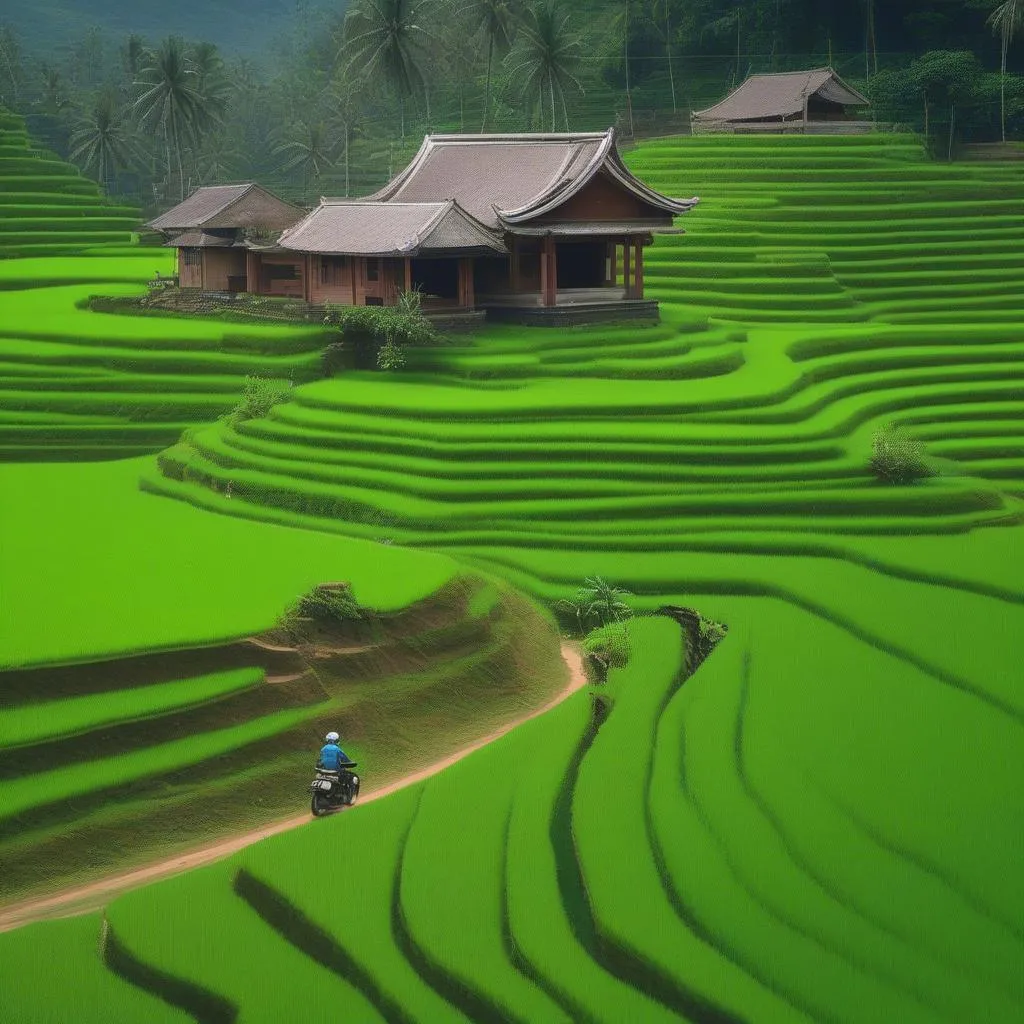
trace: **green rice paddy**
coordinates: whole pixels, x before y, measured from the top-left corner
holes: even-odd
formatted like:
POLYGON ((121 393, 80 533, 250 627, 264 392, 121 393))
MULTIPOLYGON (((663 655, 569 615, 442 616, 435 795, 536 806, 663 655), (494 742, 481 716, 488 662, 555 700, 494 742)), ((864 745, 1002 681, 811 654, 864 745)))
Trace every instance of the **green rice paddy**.
POLYGON ((77 169, 34 144, 21 117, 0 108, 0 257, 33 256, 55 256, 128 245, 138 227, 138 214, 135 209, 116 205, 103 198, 97 185, 82 176, 77 169))
MULTIPOLYGON (((43 741, 47 723, 17 713, 60 700, 62 727, 102 756, 81 758, 81 782, 51 776, 40 758, 23 781, 0 750, 1 780, 29 838, 7 840, 8 864, 56 863, 55 801, 77 800, 87 844, 150 809, 153 829, 180 806, 203 821, 202 804, 246 783, 246 751, 265 749, 276 767, 258 777, 284 800, 327 717, 341 716, 370 777, 456 718, 469 736, 472 708, 489 689, 504 713, 538 693, 553 661, 547 623, 507 585, 551 605, 595 573, 632 590, 638 613, 688 605, 731 627, 708 661, 684 683, 684 638, 667 616, 634 620, 630 666, 435 778, 370 806, 263 843, 216 867, 119 898, 105 916, 0 935, 0 982, 29 1020, 48 1018, 15 973, 45 936, 97 987, 96 1020, 168 1019, 267 1021, 337 1012, 362 1020, 1018 1021, 1024 1009, 1022 688, 1024 455, 1024 195, 1011 165, 929 163, 909 136, 679 138, 644 143, 627 160, 654 187, 703 202, 645 255, 649 293, 661 301, 661 324, 541 331, 500 326, 415 354, 405 375, 350 373, 311 384, 318 340, 299 330, 102 315, 78 308, 84 294, 133 289, 119 255, 45 269, 0 263, 0 305, 18 325, 0 339, 4 457, 25 463, 0 467, 8 517, 0 652, 12 693, 0 725, 43 741), (46 664, 214 646, 268 626, 293 594, 322 579, 350 579, 360 600, 395 615, 387 653, 336 664, 334 681, 267 701, 268 684, 203 692, 229 665, 193 662, 124 676, 122 705, 89 670, 31 689, 46 664), (892 423, 923 442, 934 476, 914 486, 882 485, 867 469, 873 433, 892 423), (289 400, 261 420, 213 424, 236 382, 263 359, 297 382, 289 400), (164 448, 156 458, 36 465, 51 444, 104 458, 164 448), (511 689, 528 635, 539 637, 529 686, 511 689), (127 428, 158 428, 136 444, 127 428)), ((71 999, 61 978, 47 977, 55 1013, 71 999)))

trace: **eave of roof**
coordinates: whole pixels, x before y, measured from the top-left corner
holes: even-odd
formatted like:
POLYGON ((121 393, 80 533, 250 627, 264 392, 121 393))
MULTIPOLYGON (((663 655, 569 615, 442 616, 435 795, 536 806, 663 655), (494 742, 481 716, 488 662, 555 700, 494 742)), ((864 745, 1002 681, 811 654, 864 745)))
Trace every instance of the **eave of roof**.
POLYGON ((549 234, 558 237, 575 237, 612 236, 666 234, 683 234, 685 229, 667 225, 659 221, 628 220, 616 222, 604 222, 600 221, 586 222, 575 221, 547 222, 538 225, 530 224, 515 225, 509 229, 513 235, 528 237, 542 237, 549 234))
POLYGON ((165 242, 164 246, 179 248, 226 248, 238 246, 240 243, 234 238, 213 234, 199 230, 185 232, 165 242))

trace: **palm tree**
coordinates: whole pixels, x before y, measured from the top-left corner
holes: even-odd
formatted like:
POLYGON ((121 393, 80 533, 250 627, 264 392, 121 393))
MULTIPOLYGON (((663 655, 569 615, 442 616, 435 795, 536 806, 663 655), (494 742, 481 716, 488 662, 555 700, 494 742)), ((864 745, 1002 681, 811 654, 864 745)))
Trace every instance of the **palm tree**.
POLYGON ((100 186, 108 191, 112 172, 116 174, 117 167, 128 167, 136 155, 134 143, 130 136, 125 118, 113 92, 105 91, 99 95, 91 109, 78 119, 71 136, 70 160, 87 172, 95 169, 100 186))
POLYGON ((207 42, 200 42, 191 49, 190 55, 196 74, 196 88, 203 101, 200 113, 202 120, 199 128, 208 127, 222 117, 228 105, 228 98, 231 90, 224 64, 215 44, 207 42))
POLYGON ((585 578, 584 585, 578 593, 577 600, 588 607, 591 615, 599 620, 602 625, 621 620, 632 615, 632 609, 623 599, 631 595, 630 591, 613 585, 599 575, 585 578))
POLYGON ((178 37, 167 37, 157 50, 149 53, 136 82, 141 91, 133 106, 143 127, 159 131, 163 138, 168 178, 171 174, 172 154, 176 158, 181 198, 184 199, 185 187, 183 164, 183 150, 187 142, 195 142, 201 128, 214 119, 215 114, 212 106, 199 90, 199 75, 183 41, 178 37))
POLYGON ((1005 89, 1007 70, 1007 55, 1010 44, 1017 30, 1024 22, 1024 0, 1006 0, 994 8, 987 19, 987 23, 1000 35, 1001 55, 1001 129, 1002 142, 1006 143, 1005 89))
POLYGON ((405 100, 424 85, 422 69, 427 45, 433 37, 428 27, 439 0, 357 0, 346 14, 343 33, 344 41, 339 55, 345 63, 345 72, 362 71, 372 77, 377 77, 395 89, 399 99, 401 115, 401 138, 405 138, 405 100))
POLYGON ((344 196, 350 196, 350 143, 354 131, 364 115, 362 103, 365 80, 342 74, 333 80, 328 87, 327 96, 330 113, 327 123, 327 130, 335 136, 341 134, 345 184, 344 196))
POLYGON ((532 8, 517 37, 516 45, 505 61, 510 79, 521 82, 524 96, 528 103, 537 105, 540 121, 543 126, 543 109, 546 92, 550 103, 551 130, 556 131, 556 96, 560 103, 567 130, 568 118, 565 100, 566 89, 571 87, 582 93, 582 86, 573 73, 582 58, 582 39, 570 26, 570 13, 558 6, 557 0, 548 1, 532 8))
POLYGON ((136 33, 132 33, 126 39, 120 50, 122 68, 129 83, 135 82, 144 63, 146 54, 146 45, 144 39, 136 33))
POLYGON ((486 130, 490 107, 493 58, 496 52, 500 53, 507 52, 511 47, 517 23, 521 20, 523 13, 523 0, 471 0, 463 9, 475 26, 476 32, 487 41, 487 56, 484 113, 480 131, 486 130))
POLYGON ((276 155, 286 157, 280 168, 285 174, 301 167, 303 174, 303 194, 306 199, 310 185, 316 186, 324 170, 334 164, 335 141, 331 133, 323 121, 298 121, 291 130, 290 137, 276 145, 272 151, 276 155))
POLYGON ((21 55, 19 43, 12 29, 7 24, 0 24, 0 70, 5 83, 0 86, 0 100, 7 98, 7 82, 9 82, 11 100, 16 104, 18 96, 18 86, 21 75, 21 55))

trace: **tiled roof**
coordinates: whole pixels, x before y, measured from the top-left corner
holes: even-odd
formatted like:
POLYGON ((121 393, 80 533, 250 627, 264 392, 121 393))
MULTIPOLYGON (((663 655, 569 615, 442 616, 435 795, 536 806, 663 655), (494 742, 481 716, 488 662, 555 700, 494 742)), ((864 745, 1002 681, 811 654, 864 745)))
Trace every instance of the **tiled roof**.
POLYGON ((406 169, 371 199, 378 201, 431 202, 452 199, 483 224, 491 228, 518 223, 553 209, 577 192, 603 168, 624 187, 669 216, 686 211, 694 202, 673 200, 646 187, 627 170, 616 152, 614 130, 596 133, 482 135, 445 135, 427 136, 417 155, 406 169))
POLYGON ((236 185, 204 186, 197 189, 185 200, 147 224, 152 229, 166 232, 205 228, 237 229, 257 227, 274 230, 280 230, 290 226, 303 216, 303 210, 283 200, 255 183, 236 185))
POLYGON ((150 222, 147 226, 156 230, 172 230, 198 227, 219 213, 254 187, 253 183, 219 186, 204 186, 197 189, 186 199, 150 222))
POLYGON ((803 113, 805 98, 816 94, 828 101, 844 105, 861 106, 870 103, 865 97, 842 81, 831 68, 826 67, 808 71, 752 75, 720 102, 709 108, 693 113, 692 118, 703 121, 740 121, 790 117, 803 113))
POLYGON ((165 245, 178 248, 185 247, 231 247, 235 244, 235 240, 229 236, 214 234, 200 230, 193 230, 179 235, 164 243, 165 245))
POLYGON ((324 199, 319 206, 297 224, 283 233, 278 243, 284 248, 303 252, 375 256, 413 255, 431 251, 506 251, 499 235, 483 226, 453 202, 390 202, 324 199))

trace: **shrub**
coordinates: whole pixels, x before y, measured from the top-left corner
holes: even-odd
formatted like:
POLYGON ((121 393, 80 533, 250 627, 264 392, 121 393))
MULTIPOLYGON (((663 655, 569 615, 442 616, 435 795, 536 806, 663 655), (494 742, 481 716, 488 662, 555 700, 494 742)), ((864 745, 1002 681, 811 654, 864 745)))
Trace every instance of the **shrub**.
POLYGON ((605 681, 609 668, 624 668, 630 659, 631 649, 629 636, 625 623, 618 620, 591 630, 585 638, 583 645, 585 655, 594 668, 598 681, 605 681))
POLYGON ((869 462, 870 468, 879 480, 893 484, 909 484, 932 475, 932 471, 925 460, 923 443, 890 424, 877 431, 872 437, 872 452, 869 462))
MULTIPOLYGON (((375 365, 382 370, 397 370, 406 365, 402 346, 428 344, 437 340, 437 332, 421 311, 419 292, 402 292, 397 306, 327 306, 323 323, 339 329, 347 341, 352 343, 356 367, 367 368, 375 365)), ((325 353, 325 372, 327 372, 327 353, 325 353)))
POLYGON ((292 381, 269 378, 253 375, 247 375, 244 382, 242 397, 228 416, 228 420, 232 425, 243 420, 262 418, 267 415, 273 406, 289 400, 292 381))
POLYGON ((628 590, 615 586, 599 576, 586 577, 583 585, 572 598, 559 600, 554 608, 563 623, 567 622, 569 631, 576 635, 583 635, 593 626, 602 627, 632 616, 632 609, 623 599, 628 596, 632 596, 628 590))
POLYGON ((393 371, 403 369, 406 364, 406 356, 403 348, 390 339, 379 348, 377 355, 377 364, 379 369, 386 371, 393 371))
POLYGON ((309 632, 309 626, 324 628, 337 628, 346 623, 364 623, 370 619, 370 612, 357 601, 347 584, 318 585, 287 608, 278 621, 276 626, 295 641, 309 632))

